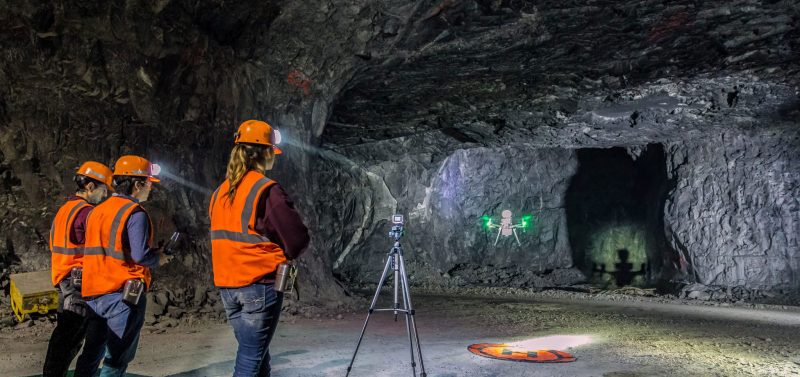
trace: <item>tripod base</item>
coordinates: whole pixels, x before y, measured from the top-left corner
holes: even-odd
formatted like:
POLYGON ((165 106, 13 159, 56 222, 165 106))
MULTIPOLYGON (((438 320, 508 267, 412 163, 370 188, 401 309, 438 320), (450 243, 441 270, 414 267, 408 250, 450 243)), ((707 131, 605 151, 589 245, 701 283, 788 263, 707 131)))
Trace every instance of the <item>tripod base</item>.
POLYGON ((413 377, 417 377, 416 368, 415 350, 420 363, 421 371, 420 377, 427 377, 422 356, 415 320, 415 312, 411 303, 407 277, 401 247, 399 241, 396 241, 394 246, 388 255, 387 261, 373 298, 364 324, 357 343, 355 350, 348 367, 346 376, 349 376, 372 314, 376 312, 393 312, 396 321, 398 314, 404 314, 406 325, 409 341, 412 373, 413 377), (393 308, 375 308, 382 288, 391 268, 394 278, 394 303, 393 308), (400 305, 398 294, 402 294, 402 309, 400 305))

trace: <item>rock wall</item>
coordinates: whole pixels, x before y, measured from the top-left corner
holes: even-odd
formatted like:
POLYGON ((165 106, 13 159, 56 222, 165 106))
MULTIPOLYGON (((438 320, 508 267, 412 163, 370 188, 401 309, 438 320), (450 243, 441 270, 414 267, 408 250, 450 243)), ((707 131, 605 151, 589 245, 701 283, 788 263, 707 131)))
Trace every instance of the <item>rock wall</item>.
POLYGON ((800 289, 800 184, 800 138, 796 129, 778 129, 748 132, 728 131, 699 140, 689 140, 669 144, 668 173, 676 185, 666 204, 665 217, 666 233, 671 244, 683 259, 676 262, 686 275, 685 279, 711 286, 740 286, 756 289, 800 289))
POLYGON ((575 149, 624 147, 634 156, 645 144, 664 143, 672 192, 666 216, 648 208, 646 227, 666 227, 669 242, 655 240, 657 250, 677 249, 694 269, 688 278, 713 284, 796 285, 796 186, 796 136, 733 131, 775 122, 797 125, 798 4, 790 2, 719 1, 679 4, 631 1, 612 6, 587 5, 583 2, 457 1, 293 1, 221 2, 209 0, 0 1, 0 273, 48 268, 46 233, 59 200, 71 191, 70 172, 84 159, 108 162, 125 153, 141 153, 163 164, 174 179, 166 179, 149 204, 162 237, 177 228, 192 235, 177 261, 160 272, 159 284, 210 284, 205 208, 209 191, 222 179, 233 129, 245 118, 266 118, 281 128, 288 142, 272 176, 287 188, 312 230, 312 247, 301 262, 304 297, 312 302, 337 301, 344 296, 331 271, 349 279, 370 281, 389 246, 386 220, 395 210, 409 215, 407 250, 417 281, 476 272, 475 265, 490 263, 510 276, 522 271, 564 268, 574 265, 574 249, 565 220, 564 196, 577 169, 575 149), (477 219, 484 215, 498 217, 503 207, 530 213, 538 210, 541 197, 541 225, 515 248, 507 237, 497 249, 477 219), (716 258, 743 260, 740 255, 787 262, 761 283, 749 261, 722 269, 745 272, 723 282, 716 258), (704 183, 735 193, 744 184, 744 202, 702 191, 704 183), (732 139, 746 147, 725 150, 738 159, 732 167, 714 151, 732 139), (744 178, 755 174, 784 176, 773 185, 744 178), (735 172, 736 180, 703 170, 703 166, 735 172), (710 241, 703 233, 725 230, 729 236, 710 241), (608 30, 608 19, 626 28, 608 30))
POLYGON ((403 156, 393 161, 382 161, 366 168, 385 184, 384 209, 381 217, 369 219, 368 233, 346 254, 341 256, 336 268, 348 280, 371 282, 379 277, 385 255, 393 244, 387 233, 391 225, 387 221, 393 209, 407 216, 407 234, 402 241, 413 281, 438 280, 456 270, 462 270, 467 266, 491 266, 499 270, 512 268, 531 273, 540 273, 548 270, 569 268, 573 265, 563 202, 570 178, 578 167, 574 150, 560 149, 473 148, 456 150, 438 163, 420 162, 425 156, 403 156), (500 238, 495 247, 496 229, 485 229, 482 217, 489 215, 497 225, 501 220, 501 212, 506 209, 513 211, 513 223, 519 224, 524 213, 536 216, 531 228, 517 230, 521 245, 517 244, 513 236, 500 238))
MULTIPOLYGON (((8 272, 49 269, 49 254, 45 240, 51 218, 63 198, 72 191, 71 174, 81 161, 91 159, 110 164, 121 154, 138 153, 164 165, 169 174, 146 205, 155 219, 159 239, 178 229, 191 235, 176 261, 156 273, 156 285, 211 285, 206 209, 209 192, 222 180, 234 129, 244 119, 265 118, 281 129, 289 144, 271 175, 287 189, 313 232, 312 247, 300 261, 305 300, 335 301, 344 296, 332 277, 329 244, 336 244, 339 237, 346 237, 347 225, 328 226, 333 221, 322 199, 336 187, 325 179, 348 174, 333 171, 308 148, 320 136, 326 120, 329 103, 351 76, 359 54, 378 32, 371 24, 383 20, 374 4, 355 1, 334 5, 325 1, 282 2, 144 1, 0 1, 0 227, 0 282, 6 286, 8 272)), ((339 188, 348 186, 347 180, 341 179, 339 188)))
MULTIPOLYGON (((765 290, 800 289, 800 246, 797 236, 800 232, 800 139, 795 129, 782 127, 756 130, 733 129, 703 138, 679 140, 628 149, 615 164, 609 149, 517 148, 486 148, 456 149, 438 162, 430 162, 431 153, 402 154, 403 146, 398 146, 396 155, 386 151, 389 142, 374 148, 372 156, 363 150, 352 155, 375 180, 376 185, 364 187, 383 192, 370 198, 372 208, 383 208, 362 221, 364 232, 339 259, 335 269, 345 280, 367 282, 377 279, 391 243, 386 234, 390 226, 386 220, 393 210, 408 214, 408 234, 403 241, 417 282, 442 281, 441 277, 458 276, 470 282, 470 275, 487 276, 479 266, 492 266, 494 283, 514 285, 514 279, 501 278, 510 274, 526 281, 532 274, 552 269, 581 267, 587 277, 592 274, 590 262, 605 263, 612 272, 617 248, 624 246, 634 253, 640 247, 643 255, 630 258, 636 271, 641 263, 649 263, 643 283, 666 280, 715 286, 765 290), (487 214, 497 221, 503 208, 535 213, 539 196, 543 197, 543 212, 535 232, 521 235, 521 248, 510 238, 502 237, 497 247, 493 247, 494 234, 480 229, 480 218, 487 214), (568 202, 577 203, 571 210, 568 202)), ((447 151, 448 146, 440 145, 439 151, 447 151)))

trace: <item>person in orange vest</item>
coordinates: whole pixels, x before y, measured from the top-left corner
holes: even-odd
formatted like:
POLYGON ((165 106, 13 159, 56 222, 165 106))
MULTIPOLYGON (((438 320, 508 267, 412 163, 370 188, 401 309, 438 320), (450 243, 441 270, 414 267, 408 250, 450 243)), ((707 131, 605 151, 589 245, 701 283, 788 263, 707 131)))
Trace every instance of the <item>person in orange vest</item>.
POLYGON ((155 248, 153 242, 154 228, 149 216, 141 204, 148 199, 154 182, 160 182, 156 176, 158 167, 142 157, 127 155, 117 159, 114 170, 114 184, 116 191, 110 198, 94 208, 87 221, 83 263, 83 276, 82 293, 88 306, 92 311, 89 321, 84 352, 98 357, 76 366, 75 376, 94 376, 103 355, 101 350, 106 349, 105 356, 100 376, 124 376, 127 366, 134 358, 146 309, 146 292, 151 284, 151 269, 168 262, 169 258, 155 248))
POLYGON ((225 180, 212 195, 209 207, 212 266, 215 284, 219 289, 227 317, 233 328, 238 347, 233 376, 270 376, 269 346, 277 325, 284 295, 274 289, 276 268, 280 263, 297 258, 305 251, 309 243, 308 230, 284 190, 274 181, 265 176, 265 172, 272 169, 276 155, 283 152, 276 146, 280 141, 280 133, 264 121, 248 120, 241 124, 235 136, 235 145, 230 155, 225 180))
MULTIPOLYGON (((56 319, 56 325, 50 338, 43 368, 43 376, 66 376, 70 364, 81 347, 85 336, 88 311, 80 293, 82 262, 86 219, 94 206, 106 198, 108 191, 112 191, 112 171, 107 165, 88 160, 79 167, 73 179, 77 186, 77 190, 58 210, 51 226, 49 241, 51 253, 51 271, 52 283, 59 292, 59 306, 56 319)), ((80 358, 94 357, 83 353, 80 358)))

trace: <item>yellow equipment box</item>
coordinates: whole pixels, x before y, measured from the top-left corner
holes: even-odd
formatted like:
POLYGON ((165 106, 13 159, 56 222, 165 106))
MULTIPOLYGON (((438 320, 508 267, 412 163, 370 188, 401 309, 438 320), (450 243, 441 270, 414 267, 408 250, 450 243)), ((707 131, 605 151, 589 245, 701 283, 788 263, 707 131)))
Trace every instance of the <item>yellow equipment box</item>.
POLYGON ((10 290, 11 306, 18 321, 21 322, 27 314, 34 313, 45 314, 49 311, 58 308, 59 302, 59 297, 58 292, 51 284, 51 275, 50 270, 17 274, 10 275, 10 290))

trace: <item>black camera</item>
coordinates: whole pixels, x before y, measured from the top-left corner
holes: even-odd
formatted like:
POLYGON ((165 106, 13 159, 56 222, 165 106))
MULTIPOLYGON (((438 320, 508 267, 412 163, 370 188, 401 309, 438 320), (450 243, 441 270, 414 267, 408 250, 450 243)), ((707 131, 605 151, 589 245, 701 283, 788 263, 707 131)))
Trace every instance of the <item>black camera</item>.
POLYGON ((404 232, 404 219, 402 214, 394 214, 392 217, 392 221, 393 225, 389 233, 389 236, 395 238, 393 239, 398 240, 403 236, 404 232))

